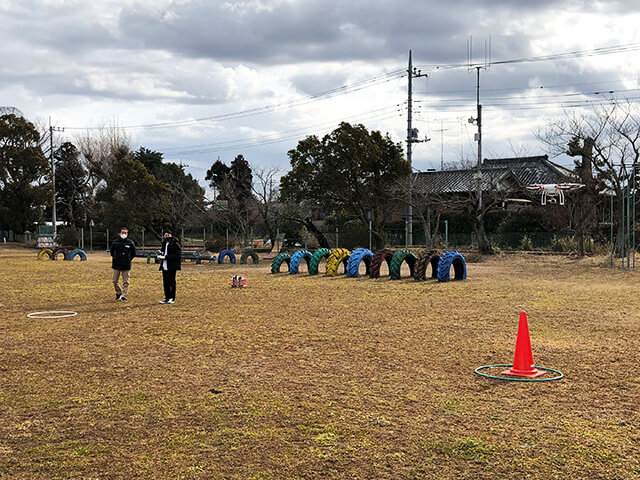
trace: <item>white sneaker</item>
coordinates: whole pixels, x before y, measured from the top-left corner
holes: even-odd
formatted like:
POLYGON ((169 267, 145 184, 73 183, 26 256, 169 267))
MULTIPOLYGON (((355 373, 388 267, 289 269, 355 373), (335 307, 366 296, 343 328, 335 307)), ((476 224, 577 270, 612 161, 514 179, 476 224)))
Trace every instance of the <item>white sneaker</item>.
POLYGON ((167 303, 172 304, 176 303, 175 302, 175 299, 168 299, 167 303))
POLYGON ((165 304, 170 303, 168 299, 164 299, 164 300, 159 301, 159 304, 165 304))

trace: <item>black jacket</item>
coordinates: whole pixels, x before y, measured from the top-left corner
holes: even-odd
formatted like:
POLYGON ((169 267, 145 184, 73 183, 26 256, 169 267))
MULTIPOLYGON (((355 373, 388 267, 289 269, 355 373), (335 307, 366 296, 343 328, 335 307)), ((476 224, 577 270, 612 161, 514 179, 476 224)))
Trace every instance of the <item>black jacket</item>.
MULTIPOLYGON (((168 239, 164 239, 161 247, 160 254, 164 255, 166 243, 169 242, 166 259, 167 261, 167 270, 181 270, 181 253, 182 249, 176 237, 169 237, 168 239)), ((159 270, 164 270, 162 265, 163 261, 161 259, 159 270)))
POLYGON ((136 256, 136 250, 133 241, 128 238, 124 239, 118 237, 111 245, 110 252, 112 259, 112 268, 118 270, 131 270, 131 260, 136 256))

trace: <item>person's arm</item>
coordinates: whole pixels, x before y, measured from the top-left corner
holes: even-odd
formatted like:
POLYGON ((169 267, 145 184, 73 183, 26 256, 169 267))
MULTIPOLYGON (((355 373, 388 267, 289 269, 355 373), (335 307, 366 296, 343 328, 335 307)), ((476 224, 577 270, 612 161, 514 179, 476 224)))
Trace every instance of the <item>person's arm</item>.
POLYGON ((135 258, 136 254, 136 250, 134 242, 132 240, 131 244, 132 248, 131 249, 130 259, 133 260, 135 258))
POLYGON ((172 242, 169 246, 167 253, 167 259, 176 259, 174 258, 180 259, 181 253, 181 249, 179 243, 176 242, 172 242))
POLYGON ((111 246, 109 252, 110 250, 110 254, 113 258, 114 256, 114 248, 115 242, 116 241, 112 242, 111 246))

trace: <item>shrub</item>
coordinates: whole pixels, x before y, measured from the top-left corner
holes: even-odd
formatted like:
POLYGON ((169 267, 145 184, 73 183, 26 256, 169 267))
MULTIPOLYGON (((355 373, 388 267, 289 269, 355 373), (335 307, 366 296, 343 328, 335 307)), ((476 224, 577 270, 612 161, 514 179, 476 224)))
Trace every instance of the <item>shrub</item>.
POLYGON ((524 235, 521 240, 520 245, 520 249, 524 251, 528 251, 533 250, 533 244, 531 240, 529 239, 527 235, 524 235))
POLYGON ((557 252, 567 252, 576 251, 577 247, 574 237, 558 237, 554 234, 552 241, 551 250, 557 252))

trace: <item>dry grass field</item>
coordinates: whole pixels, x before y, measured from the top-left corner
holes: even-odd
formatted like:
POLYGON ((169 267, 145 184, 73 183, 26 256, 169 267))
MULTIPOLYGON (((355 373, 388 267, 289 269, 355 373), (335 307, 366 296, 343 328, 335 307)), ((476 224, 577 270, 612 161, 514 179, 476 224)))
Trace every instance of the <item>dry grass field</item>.
POLYGON ((177 304, 161 306, 162 282, 157 267, 135 259, 128 304, 114 301, 109 258, 104 252, 92 254, 87 262, 38 261, 34 250, 0 249, 0 479, 462 479, 466 478, 603 479, 640 479, 640 273, 605 268, 605 258, 577 260, 560 256, 508 255, 468 264, 468 281, 443 283, 401 280, 270 274, 268 265, 185 265, 178 275, 177 304), (486 379, 473 374, 477 365, 512 363, 520 309, 527 310, 535 363, 563 371, 565 378, 557 382, 525 383, 486 379), (60 319, 30 319, 27 313, 48 310, 77 310, 78 316, 60 319), (249 289, 230 289, 230 278, 237 273, 249 278, 249 289))

